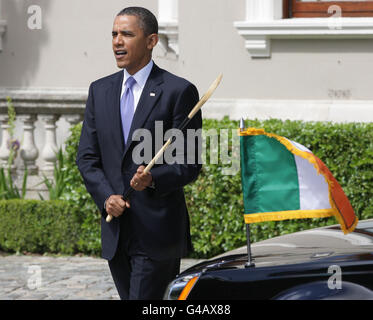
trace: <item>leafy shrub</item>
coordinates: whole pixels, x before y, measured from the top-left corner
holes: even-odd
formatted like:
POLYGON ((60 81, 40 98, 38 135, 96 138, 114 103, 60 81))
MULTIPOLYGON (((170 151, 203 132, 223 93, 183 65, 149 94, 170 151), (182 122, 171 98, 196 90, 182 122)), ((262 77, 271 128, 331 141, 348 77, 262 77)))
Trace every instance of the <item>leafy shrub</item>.
POLYGON ((76 157, 80 136, 82 124, 80 123, 70 129, 71 133, 65 144, 65 149, 63 165, 64 177, 64 192, 61 196, 61 199, 74 203, 79 206, 82 218, 81 231, 81 237, 79 241, 79 248, 85 253, 99 254, 101 247, 100 222, 101 214, 86 189, 84 183, 76 164, 76 157))
MULTIPOLYGON (((100 214, 90 196, 87 192, 75 163, 77 149, 81 128, 80 124, 72 128, 70 137, 66 143, 66 151, 64 155, 65 190, 61 198, 65 200, 61 202, 26 202, 22 205, 15 200, 7 201, 0 201, 0 247, 9 250, 39 252, 57 252, 70 253, 78 251, 90 254, 100 254, 100 214)), ((357 123, 337 124, 317 122, 283 121, 273 119, 265 121, 252 120, 245 123, 247 127, 263 128, 267 131, 283 136, 302 144, 313 151, 329 168, 340 183, 351 202, 359 219, 373 218, 373 124, 361 124, 357 123)), ((190 215, 192 240, 195 250, 192 257, 205 258, 242 246, 246 243, 246 236, 243 215, 243 206, 240 171, 233 175, 225 175, 223 171, 225 166, 207 161, 198 179, 184 188, 190 215)), ((251 240, 254 242, 284 234, 337 223, 332 217, 323 219, 304 219, 275 222, 267 222, 251 224, 251 240)), ((239 125, 238 121, 232 121, 225 117, 222 121, 204 119, 203 129, 237 129, 239 125)), ((219 146, 208 140, 206 144, 208 161, 211 152, 215 152, 219 146)))
POLYGON ((55 200, 46 201, 34 200, 0 200, 0 248, 5 251, 24 252, 22 251, 43 253, 45 252, 71 254, 79 251, 78 245, 81 235, 80 233, 81 215, 78 207, 65 201, 55 200))

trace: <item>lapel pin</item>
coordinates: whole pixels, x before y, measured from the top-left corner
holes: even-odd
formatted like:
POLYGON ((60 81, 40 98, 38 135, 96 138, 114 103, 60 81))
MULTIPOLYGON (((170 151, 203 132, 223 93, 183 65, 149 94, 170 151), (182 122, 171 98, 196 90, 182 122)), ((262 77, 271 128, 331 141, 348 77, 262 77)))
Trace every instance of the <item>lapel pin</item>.
POLYGON ((154 97, 156 95, 154 94, 156 93, 152 92, 151 91, 150 96, 154 97))

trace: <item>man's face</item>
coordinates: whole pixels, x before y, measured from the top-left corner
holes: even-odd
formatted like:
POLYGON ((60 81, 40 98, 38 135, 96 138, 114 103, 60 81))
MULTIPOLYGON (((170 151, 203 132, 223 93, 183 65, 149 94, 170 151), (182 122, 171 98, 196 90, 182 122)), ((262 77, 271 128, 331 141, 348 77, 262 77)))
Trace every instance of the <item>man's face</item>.
POLYGON ((156 34, 145 36, 144 31, 140 28, 137 16, 127 15, 116 16, 114 21, 112 35, 112 45, 118 68, 125 68, 130 74, 134 74, 147 64, 150 60, 153 47, 157 44, 158 38, 156 34))

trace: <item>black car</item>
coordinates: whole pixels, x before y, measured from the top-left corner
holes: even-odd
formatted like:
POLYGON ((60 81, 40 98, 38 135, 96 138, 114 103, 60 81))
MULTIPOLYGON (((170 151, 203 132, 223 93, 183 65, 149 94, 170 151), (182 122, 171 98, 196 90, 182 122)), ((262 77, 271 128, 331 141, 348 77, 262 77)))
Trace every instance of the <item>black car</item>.
POLYGON ((345 236, 337 225, 309 230, 281 236, 252 244, 251 248, 254 265, 247 266, 248 257, 246 246, 211 260, 200 263, 184 271, 169 285, 164 298, 171 300, 186 300, 272 299, 294 299, 298 300, 317 299, 373 299, 373 219, 359 222, 354 232, 345 236))

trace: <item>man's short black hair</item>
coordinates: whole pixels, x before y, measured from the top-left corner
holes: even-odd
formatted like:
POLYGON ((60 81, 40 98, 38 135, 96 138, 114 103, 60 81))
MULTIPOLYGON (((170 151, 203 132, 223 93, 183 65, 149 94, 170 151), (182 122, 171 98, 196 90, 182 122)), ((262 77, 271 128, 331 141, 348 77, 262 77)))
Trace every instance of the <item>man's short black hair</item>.
POLYGON ((145 32, 143 33, 147 36, 154 33, 158 34, 158 23, 156 18, 152 12, 145 8, 141 7, 127 7, 120 11, 117 15, 117 16, 126 15, 131 15, 136 16, 139 20, 140 28, 145 32))

